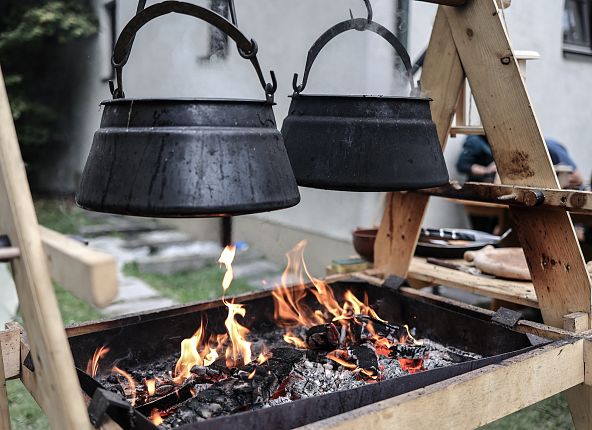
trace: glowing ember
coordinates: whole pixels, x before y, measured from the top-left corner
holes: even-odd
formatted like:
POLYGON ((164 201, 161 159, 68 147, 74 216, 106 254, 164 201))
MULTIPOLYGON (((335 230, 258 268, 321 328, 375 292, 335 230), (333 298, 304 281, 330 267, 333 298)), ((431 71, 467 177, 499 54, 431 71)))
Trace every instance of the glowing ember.
POLYGON ((423 370, 423 359, 413 359, 399 358, 398 360, 400 365, 403 370, 405 370, 411 374, 416 373, 422 370, 423 370))
POLYGON ((87 364, 86 373, 94 377, 95 377, 98 372, 99 363, 102 358, 108 353, 110 349, 104 346, 102 346, 96 350, 92 357, 87 364))
MULTIPOLYGON (((112 368, 113 372, 117 373, 124 377, 127 381, 129 386, 129 390, 131 391, 131 397, 130 402, 132 406, 135 406, 136 402, 136 384, 133 378, 126 372, 119 368, 115 366, 112 368)), ((125 389, 125 387, 121 386, 125 389)))
POLYGON ((152 410, 150 417, 150 419, 153 424, 157 426, 163 423, 163 420, 158 410, 156 408, 152 410))

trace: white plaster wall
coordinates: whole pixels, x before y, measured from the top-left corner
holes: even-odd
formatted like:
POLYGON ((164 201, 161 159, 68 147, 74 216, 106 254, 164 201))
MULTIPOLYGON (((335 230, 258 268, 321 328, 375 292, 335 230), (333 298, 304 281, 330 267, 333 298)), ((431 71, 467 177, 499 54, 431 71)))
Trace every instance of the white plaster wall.
MULTIPOLYGON (((562 28, 563 2, 558 0, 515 0, 505 14, 514 48, 540 51, 542 59, 528 64, 528 88, 544 133, 561 141, 569 148, 584 174, 588 176, 592 167, 592 127, 590 103, 592 92, 592 64, 589 57, 564 56, 562 50, 562 28)), ((249 62, 239 57, 232 45, 228 60, 211 63, 197 61, 207 52, 208 26, 188 17, 168 15, 147 25, 139 34, 124 76, 126 94, 131 97, 234 97, 261 98, 262 91, 249 62)), ((302 74, 307 51, 319 35, 331 25, 348 17, 350 7, 356 17, 366 13, 360 0, 242 0, 237 2, 239 26, 259 42, 259 57, 264 70, 275 69, 279 82, 275 112, 279 127, 287 112, 293 72, 302 74)), ((311 74, 307 91, 321 93, 353 93, 398 94, 392 69, 393 53, 389 46, 375 35, 351 32, 333 41, 319 57, 311 74)), ((254 216, 250 218, 343 241, 349 240, 351 230, 358 226, 367 226, 379 221, 381 199, 378 193, 349 193, 302 189, 302 203, 288 210, 254 216)), ((89 80, 76 89, 80 94, 75 133, 81 168, 100 118, 98 101, 109 96, 106 85, 100 81, 107 69, 108 50, 104 34, 93 42, 86 59, 89 72, 89 80)), ((410 4, 409 52, 413 60, 427 46, 436 10, 435 5, 412 0, 410 4)), ((462 208, 457 204, 440 199, 432 199, 425 221, 426 225, 465 226, 466 221, 462 208)), ((373 0, 375 20, 392 29, 394 24, 394 2, 390 0, 373 0)), ((445 153, 451 177, 458 178, 454 165, 462 145, 462 138, 449 140, 445 153)), ((118 14, 120 29, 134 12, 136 1, 120 0, 118 14)), ((188 221, 197 224, 203 221, 188 221)))

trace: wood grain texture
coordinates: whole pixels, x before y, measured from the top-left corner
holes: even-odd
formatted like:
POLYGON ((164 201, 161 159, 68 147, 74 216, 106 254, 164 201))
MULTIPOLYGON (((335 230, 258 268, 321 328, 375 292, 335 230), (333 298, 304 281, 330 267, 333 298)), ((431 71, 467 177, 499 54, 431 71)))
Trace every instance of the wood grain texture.
POLYGON ((513 358, 496 365, 489 366, 443 382, 380 402, 313 424, 299 428, 303 430, 341 430, 362 429, 371 430, 474 429, 584 382, 583 338, 572 343, 551 344, 513 358))
MULTIPOLYGON (((426 55, 421 80, 423 92, 434 100, 431 104, 432 118, 436 125, 441 147, 445 146, 459 96, 464 80, 464 74, 443 10, 438 10, 432 34, 426 55)), ((406 276, 413 255, 428 202, 428 197, 412 193, 387 193, 385 203, 385 209, 375 244, 375 266, 385 273, 406 276)))
POLYGON ((22 331, 20 326, 15 323, 8 323, 6 326, 6 330, 0 331, 0 345, 2 348, 2 359, 5 378, 10 379, 18 378, 20 371, 20 351, 21 335, 22 331))
MULTIPOLYGON (((0 360, 0 430, 11 430, 10 413, 9 415, 8 398, 6 388, 6 384, 5 369, 2 360, 0 360)), ((2 344, 0 341, 0 358, 3 358, 3 353, 2 344)))
POLYGON ((74 364, 64 330, 40 237, 36 215, 18 143, 11 112, 1 72, 0 73, 0 200, 0 231, 9 235, 12 243, 21 250, 21 257, 12 262, 15 282, 25 325, 32 348, 32 353, 41 394, 48 406, 44 409, 53 429, 74 430, 91 429, 74 368, 74 364))
POLYGON ((560 209, 575 213, 592 214, 592 192, 571 190, 531 187, 516 185, 503 185, 484 183, 467 182, 463 184, 454 181, 449 184, 441 187, 427 189, 418 191, 418 193, 466 201, 524 207, 542 207, 552 209, 560 209))
MULTIPOLYGON (((412 261, 408 275, 409 279, 416 279, 421 281, 428 282, 433 285, 444 285, 465 290, 477 294, 492 298, 506 301, 531 307, 538 308, 539 306, 533 285, 529 282, 487 278, 477 276, 428 263, 425 258, 415 257, 412 261)), ((462 264, 461 259, 457 263, 462 264)))
POLYGON ((48 262, 51 278, 64 288, 83 300, 98 307, 104 307, 110 304, 116 298, 118 290, 118 272, 117 263, 114 257, 108 254, 94 250, 77 241, 50 229, 40 226, 41 238, 48 262))
MULTIPOLYGON (((509 40, 494 0, 474 0, 462 8, 443 7, 465 72, 469 80, 478 110, 491 146, 501 179, 504 184, 529 186, 559 189, 558 182, 542 135, 509 40)), ((545 322, 561 328, 563 315, 579 311, 592 315, 592 287, 571 220, 566 212, 512 207, 511 215, 517 225, 518 235, 526 256, 545 322)))

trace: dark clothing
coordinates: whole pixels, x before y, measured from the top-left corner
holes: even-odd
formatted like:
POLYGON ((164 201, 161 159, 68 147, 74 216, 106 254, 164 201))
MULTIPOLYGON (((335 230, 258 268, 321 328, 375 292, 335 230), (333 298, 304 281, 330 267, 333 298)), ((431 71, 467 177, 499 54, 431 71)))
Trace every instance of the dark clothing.
MULTIPOLYGON (((459 173, 467 174, 467 181, 482 182, 493 182, 495 175, 475 176, 471 174, 471 166, 475 164, 486 166, 490 165, 494 160, 492 152, 488 142, 484 136, 472 135, 474 136, 468 136, 463 145, 463 150, 457 162, 456 166, 459 173)), ((547 146, 553 165, 561 164, 570 165, 574 170, 578 169, 575 163, 564 146, 555 140, 550 139, 546 139, 547 146)))
POLYGON ((472 135, 467 137, 463 145, 463 151, 459 157, 456 165, 458 172, 467 175, 467 180, 474 182, 493 182, 495 174, 483 176, 474 176, 471 172, 471 165, 476 164, 486 166, 490 165, 494 160, 491 148, 484 136, 472 135))

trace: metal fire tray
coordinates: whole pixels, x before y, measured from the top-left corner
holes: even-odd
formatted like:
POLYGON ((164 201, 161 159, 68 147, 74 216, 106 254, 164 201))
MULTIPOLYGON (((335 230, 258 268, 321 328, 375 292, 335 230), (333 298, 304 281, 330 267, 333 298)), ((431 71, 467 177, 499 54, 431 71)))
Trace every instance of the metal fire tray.
MULTIPOLYGON (((331 286, 338 300, 349 289, 359 297, 367 292, 370 305, 384 318, 391 322, 406 323, 415 328, 419 337, 425 337, 445 345, 478 354, 483 358, 370 384, 357 388, 294 401, 276 406, 239 413, 181 426, 180 429, 211 430, 234 429, 239 422, 242 430, 269 428, 280 430, 298 427, 433 384, 487 366, 528 351, 549 342, 541 338, 519 333, 509 328, 491 321, 486 315, 453 305, 411 295, 397 288, 385 286, 380 287, 356 280, 333 282, 331 286)), ((207 318, 209 327, 223 331, 227 309, 220 300, 216 300, 69 327, 67 331, 76 367, 83 368, 98 346, 105 345, 122 358, 118 365, 131 367, 143 363, 148 363, 178 352, 181 340, 191 336, 202 318, 207 318)), ((275 327, 273 320, 274 303, 270 291, 240 296, 240 303, 246 304, 248 311, 243 323, 255 335, 275 327)))

